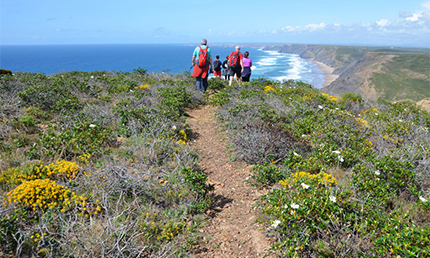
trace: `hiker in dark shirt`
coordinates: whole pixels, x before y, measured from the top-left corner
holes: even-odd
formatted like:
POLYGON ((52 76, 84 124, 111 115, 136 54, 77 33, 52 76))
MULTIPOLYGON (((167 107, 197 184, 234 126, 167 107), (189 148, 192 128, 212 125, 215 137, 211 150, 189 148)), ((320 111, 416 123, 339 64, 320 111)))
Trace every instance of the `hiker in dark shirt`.
POLYGON ((214 64, 214 76, 217 77, 221 77, 221 72, 222 64, 220 60, 219 59, 219 55, 217 55, 215 61, 213 62, 214 64))
POLYGON ((226 60, 222 62, 224 63, 222 64, 223 72, 223 73, 225 80, 229 80, 230 76, 229 71, 228 60, 229 56, 226 56, 226 60))

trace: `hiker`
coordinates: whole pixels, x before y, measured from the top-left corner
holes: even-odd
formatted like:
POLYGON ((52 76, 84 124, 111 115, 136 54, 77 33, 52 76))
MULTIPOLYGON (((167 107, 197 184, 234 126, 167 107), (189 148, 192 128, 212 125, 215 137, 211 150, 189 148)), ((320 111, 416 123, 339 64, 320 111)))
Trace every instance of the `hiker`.
POLYGON ((211 51, 207 44, 207 39, 202 39, 201 44, 194 50, 192 58, 193 72, 191 75, 192 77, 196 77, 196 86, 197 90, 204 94, 208 86, 208 81, 207 81, 209 73, 213 73, 213 61, 211 55, 211 51))
POLYGON ((234 50, 229 56, 229 60, 228 62, 230 69, 230 75, 229 86, 231 86, 234 78, 234 75, 236 75, 236 79, 240 84, 241 80, 241 74, 243 71, 243 56, 241 52, 240 54, 240 47, 238 44, 235 48, 235 52, 234 50))
POLYGON ((217 55, 215 61, 213 62, 214 68, 214 76, 217 77, 221 77, 221 70, 222 64, 220 60, 219 59, 219 55, 217 55))
POLYGON ((229 80, 230 76, 229 71, 228 60, 229 56, 226 56, 226 60, 222 62, 224 63, 222 64, 224 79, 227 80, 229 80))
POLYGON ((242 77, 242 81, 245 82, 249 82, 251 74, 252 61, 249 57, 248 59, 249 53, 247 50, 244 54, 243 62, 242 77))

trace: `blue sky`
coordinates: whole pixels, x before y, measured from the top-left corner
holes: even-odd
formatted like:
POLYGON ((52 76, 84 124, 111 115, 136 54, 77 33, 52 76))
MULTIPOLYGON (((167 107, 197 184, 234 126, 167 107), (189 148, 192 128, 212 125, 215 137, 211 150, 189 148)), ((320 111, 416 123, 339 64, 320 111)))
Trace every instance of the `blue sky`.
POLYGON ((42 0, 1 0, 0 45, 28 44, 104 44, 133 43, 199 43, 202 38, 207 38, 209 44, 224 43, 295 43, 345 45, 370 45, 430 47, 430 0, 423 0, 274 0, 199 1, 191 0, 127 0, 123 1, 77 0, 66 1, 42 0))

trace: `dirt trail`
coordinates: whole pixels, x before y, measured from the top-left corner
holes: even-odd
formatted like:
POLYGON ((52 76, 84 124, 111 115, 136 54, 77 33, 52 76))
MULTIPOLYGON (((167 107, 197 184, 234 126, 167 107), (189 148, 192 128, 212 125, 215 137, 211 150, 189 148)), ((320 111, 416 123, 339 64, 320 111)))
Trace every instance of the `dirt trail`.
POLYGON ((256 222, 257 212, 253 206, 263 193, 248 184, 247 180, 251 175, 251 169, 246 163, 239 161, 230 162, 226 138, 220 130, 215 117, 216 108, 207 105, 188 111, 189 117, 187 121, 192 129, 199 136, 190 144, 198 153, 201 159, 200 164, 209 177, 209 182, 215 185, 214 203, 207 213, 209 225, 200 232, 207 241, 201 243, 196 251, 198 257, 264 257, 276 257, 269 252, 270 240, 264 236, 261 225, 256 222))

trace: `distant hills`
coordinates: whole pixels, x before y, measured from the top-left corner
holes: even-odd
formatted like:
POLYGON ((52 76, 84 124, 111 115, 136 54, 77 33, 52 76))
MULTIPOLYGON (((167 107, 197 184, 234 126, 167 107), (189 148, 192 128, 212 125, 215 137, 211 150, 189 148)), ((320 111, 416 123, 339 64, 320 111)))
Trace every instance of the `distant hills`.
POLYGON ((332 95, 340 95, 346 92, 358 93, 371 100, 382 98, 389 101, 395 101, 408 100, 423 106, 430 111, 430 49, 379 47, 337 46, 316 45, 294 44, 286 45, 274 45, 264 47, 264 50, 274 50, 284 53, 297 54, 302 58, 313 61, 317 61, 336 69, 332 72, 340 76, 326 87, 324 87, 323 91, 332 95))

